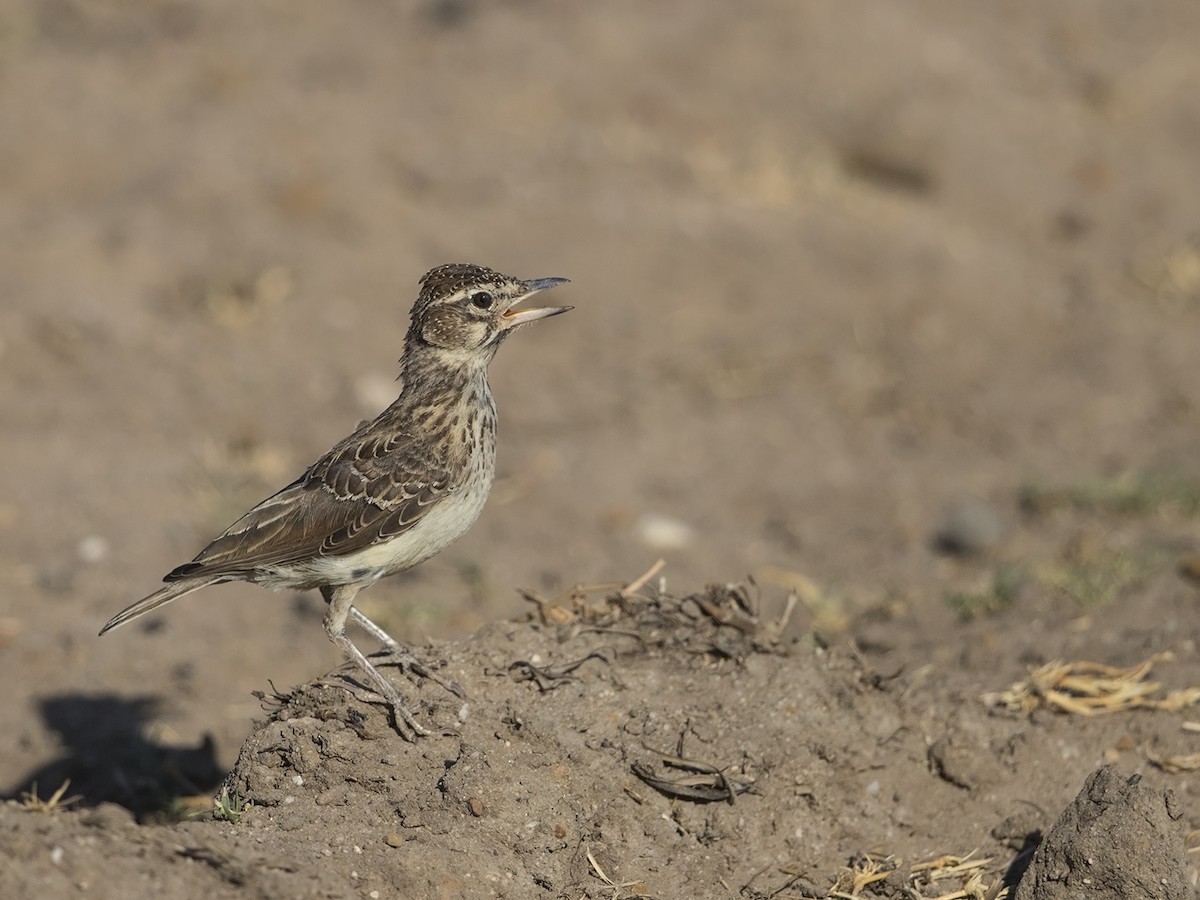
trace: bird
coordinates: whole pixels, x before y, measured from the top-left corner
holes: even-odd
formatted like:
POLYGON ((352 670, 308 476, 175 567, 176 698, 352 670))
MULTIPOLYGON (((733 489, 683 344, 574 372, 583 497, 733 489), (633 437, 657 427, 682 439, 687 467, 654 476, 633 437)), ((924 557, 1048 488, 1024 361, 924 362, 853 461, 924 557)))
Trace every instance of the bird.
POLYGON ((328 450, 292 482, 258 504, 216 537, 190 562, 176 567, 163 578, 166 585, 114 615, 100 631, 101 635, 201 588, 232 581, 250 582, 277 591, 318 589, 327 604, 323 622, 326 635, 365 678, 372 698, 390 707, 392 727, 407 741, 430 733, 408 710, 401 695, 345 633, 347 620, 354 621, 396 658, 413 661, 413 654, 354 606, 358 593, 382 577, 403 572, 437 554, 471 528, 485 504, 495 473, 497 411, 486 372, 501 343, 524 325, 569 311, 571 306, 519 307, 532 295, 569 282, 559 277, 522 280, 479 265, 452 263, 435 267, 421 278, 399 362, 399 396, 390 406, 328 450))

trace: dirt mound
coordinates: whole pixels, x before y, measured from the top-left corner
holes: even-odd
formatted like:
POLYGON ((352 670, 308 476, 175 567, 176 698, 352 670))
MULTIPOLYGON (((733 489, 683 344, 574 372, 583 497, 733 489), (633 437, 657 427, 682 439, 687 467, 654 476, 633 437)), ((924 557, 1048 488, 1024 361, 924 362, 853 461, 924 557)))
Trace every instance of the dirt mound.
MULTIPOLYGON (((777 596, 765 612, 754 588, 718 585, 680 599, 645 586, 599 598, 578 594, 568 606, 541 606, 539 621, 490 625, 469 640, 425 648, 420 656, 468 699, 416 675, 407 690, 415 712, 440 733, 412 744, 399 740, 382 707, 350 695, 339 673, 291 692, 261 697, 268 714, 246 742, 212 812, 226 824, 190 822, 140 830, 115 806, 39 817, 10 803, 3 812, 9 858, 42 859, 41 867, 6 867, 5 897, 86 882, 100 896, 121 896, 132 878, 148 879, 154 888, 243 896, 581 897, 656 896, 824 897, 834 891, 890 897, 938 896, 950 884, 981 898, 1016 880, 1058 812, 1053 800, 1069 778, 1037 762, 1107 745, 1112 733, 1100 721, 1053 716, 1032 727, 1027 715, 1007 713, 959 671, 932 691, 921 669, 882 674, 860 653, 789 635, 793 604, 777 596)), ((1178 896, 1183 877, 1183 825, 1176 801, 1105 771, 1092 777, 1076 803, 1034 856, 1025 897, 1053 897, 1057 882, 1074 879, 1085 855, 1096 877, 1165 884, 1159 896, 1178 896), (1147 840, 1157 843, 1154 861, 1144 854, 1147 840)))

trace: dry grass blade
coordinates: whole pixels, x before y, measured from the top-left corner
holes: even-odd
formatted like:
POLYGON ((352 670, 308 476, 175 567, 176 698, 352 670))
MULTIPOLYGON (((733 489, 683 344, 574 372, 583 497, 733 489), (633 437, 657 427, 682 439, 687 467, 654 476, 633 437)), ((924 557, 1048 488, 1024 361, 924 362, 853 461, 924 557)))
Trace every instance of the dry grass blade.
POLYGON ((915 875, 920 875, 934 881, 960 876, 964 873, 984 868, 991 862, 991 858, 972 859, 974 851, 964 856, 947 854, 926 862, 912 864, 910 871, 915 875))
POLYGON ((629 582, 612 582, 587 585, 576 584, 551 599, 544 598, 538 592, 527 589, 517 589, 524 599, 536 605, 539 619, 543 625, 560 626, 579 622, 592 623, 606 618, 613 613, 607 600, 597 605, 589 604, 589 598, 596 594, 610 594, 614 592, 621 598, 626 600, 637 594, 665 565, 665 561, 659 558, 646 572, 629 582), (570 600, 571 608, 565 607, 570 600))
POLYGON ((627 598, 635 594, 666 566, 665 560, 660 558, 643 574, 623 587, 620 592, 621 596, 627 598))
POLYGON ((924 890, 946 880, 955 879, 959 882, 957 888, 949 892, 933 895, 929 900, 984 900, 990 898, 997 900, 1007 895, 1007 889, 996 890, 997 885, 985 883, 983 878, 992 862, 991 858, 972 859, 973 852, 965 856, 945 855, 927 862, 914 864, 910 870, 910 878, 915 897, 930 897, 924 890))
POLYGON ((643 882, 637 881, 618 883, 611 879, 598 862, 590 849, 586 851, 586 856, 596 876, 612 889, 611 898, 617 900, 622 890, 628 890, 631 896, 645 898, 652 898, 643 882))
POLYGON ((1152 755, 1148 755, 1148 761, 1163 771, 1172 774, 1177 774, 1200 770, 1200 752, 1164 757, 1159 757, 1152 755))
MULTIPOLYGON (((906 886, 883 890, 887 897, 902 894, 912 900, 1004 900, 1009 894, 998 877, 986 878, 997 874, 989 872, 993 858, 973 858, 973 852, 964 856, 948 854, 923 862, 913 864, 909 869, 906 886)), ((903 863, 895 856, 873 852, 857 854, 839 873, 833 885, 821 900, 860 900, 865 896, 872 896, 881 890, 877 887, 864 894, 870 886, 886 879, 903 863)))
POLYGON ((784 588, 795 597, 795 602, 804 606, 812 616, 813 626, 817 631, 836 633, 844 632, 849 626, 850 619, 844 607, 843 599, 826 591, 812 578, 801 572, 767 565, 755 571, 756 580, 784 588))
POLYGON ((860 853, 850 860, 850 864, 842 869, 828 895, 829 897, 844 900, 855 900, 861 896, 864 889, 874 883, 886 879, 897 867, 897 860, 891 855, 886 856, 870 853, 860 853))
POLYGON ((1160 683, 1146 680, 1154 664, 1173 659, 1171 653, 1159 653, 1136 665, 1125 669, 1086 661, 1066 663, 1059 661, 1050 662, 1032 671, 1027 679, 1013 684, 1008 691, 984 694, 981 699, 987 704, 1027 713, 1035 709, 1046 707, 1073 714, 1088 716, 1107 714, 1136 708, 1179 711, 1200 701, 1200 688, 1189 688, 1155 696, 1163 688, 1160 683))
POLYGON ((63 799, 70 784, 69 777, 45 800, 41 800, 38 795, 37 783, 33 781, 30 791, 21 793, 19 803, 24 810, 46 813, 52 813, 59 809, 63 809, 82 801, 82 796, 77 795, 63 799))

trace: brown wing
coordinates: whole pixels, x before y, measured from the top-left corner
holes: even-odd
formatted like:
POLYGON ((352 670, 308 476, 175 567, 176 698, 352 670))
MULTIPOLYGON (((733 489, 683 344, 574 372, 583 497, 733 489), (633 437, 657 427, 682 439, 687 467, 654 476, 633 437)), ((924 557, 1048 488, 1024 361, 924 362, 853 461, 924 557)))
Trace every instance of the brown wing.
POLYGON ((350 554, 408 531, 436 502, 460 486, 451 479, 447 464, 428 449, 428 445, 393 429, 384 432, 373 422, 335 447, 313 465, 300 478, 254 508, 207 546, 193 561, 170 572, 165 581, 204 575, 244 575, 262 567, 295 563, 321 556, 332 557, 350 554))

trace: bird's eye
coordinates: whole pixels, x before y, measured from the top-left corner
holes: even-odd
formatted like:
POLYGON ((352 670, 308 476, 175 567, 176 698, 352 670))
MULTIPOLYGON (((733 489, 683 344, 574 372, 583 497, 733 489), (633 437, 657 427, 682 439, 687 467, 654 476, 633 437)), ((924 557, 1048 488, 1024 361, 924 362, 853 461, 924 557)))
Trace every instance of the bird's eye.
POLYGON ((481 291, 471 294, 470 301, 475 308, 483 310, 490 309, 494 302, 493 295, 485 291, 481 291))

